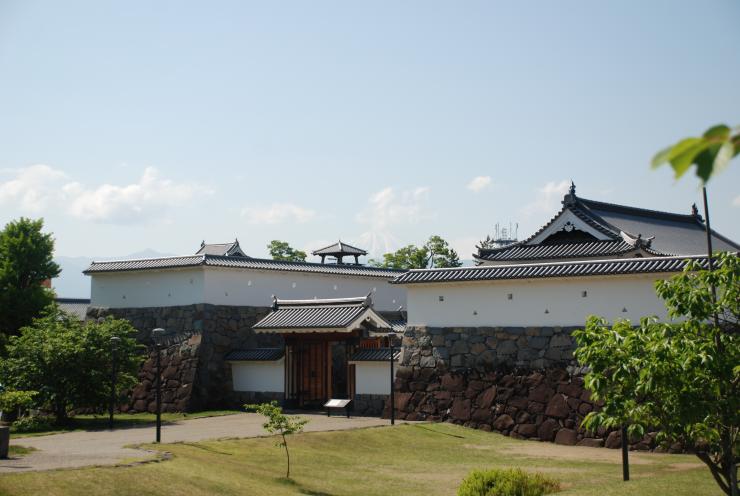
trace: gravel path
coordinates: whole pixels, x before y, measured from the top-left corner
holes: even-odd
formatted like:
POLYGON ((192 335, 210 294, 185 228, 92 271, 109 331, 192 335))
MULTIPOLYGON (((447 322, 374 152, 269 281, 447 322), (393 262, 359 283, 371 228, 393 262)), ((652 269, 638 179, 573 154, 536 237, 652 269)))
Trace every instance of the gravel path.
MULTIPOLYGON (((81 431, 35 437, 11 439, 11 445, 32 447, 38 450, 24 456, 0 461, 0 474, 9 473, 79 467, 94 465, 114 465, 125 459, 143 459, 155 457, 156 453, 124 447, 133 444, 154 442, 155 430, 152 426, 117 429, 113 431, 81 431)), ((266 434, 262 426, 265 417, 252 413, 186 420, 167 424, 162 427, 162 443, 236 437, 245 438, 262 436, 266 434)), ((309 421, 305 428, 305 432, 340 430, 387 425, 390 421, 368 417, 328 417, 322 414, 300 414, 309 421)))

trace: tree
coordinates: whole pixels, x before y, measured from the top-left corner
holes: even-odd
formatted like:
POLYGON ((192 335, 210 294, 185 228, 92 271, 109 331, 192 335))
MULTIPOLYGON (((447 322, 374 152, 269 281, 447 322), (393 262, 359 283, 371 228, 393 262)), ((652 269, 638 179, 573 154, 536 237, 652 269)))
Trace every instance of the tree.
POLYGON ((457 267, 462 265, 456 251, 450 247, 448 243, 444 239, 434 234, 423 246, 408 245, 399 249, 395 252, 383 254, 383 261, 378 261, 373 259, 369 261, 370 265, 381 267, 399 269, 415 269, 431 267, 457 267))
POLYGON ((432 235, 426 243, 426 247, 429 249, 432 267, 445 268, 462 266, 462 264, 456 251, 450 247, 447 241, 437 235, 432 235))
POLYGON ((288 416, 283 413, 281 408, 275 400, 269 403, 243 405, 249 411, 254 411, 266 417, 267 421, 263 424, 263 428, 272 434, 279 434, 282 440, 277 446, 284 447, 287 459, 287 467, 286 478, 290 478, 290 456, 286 436, 301 432, 308 421, 297 416, 288 416))
POLYGON ((135 337, 137 332, 128 321, 109 317, 98 322, 83 323, 60 310, 57 305, 51 305, 40 318, 34 319, 32 325, 21 328, 20 335, 10 337, 7 347, 7 357, 0 365, 0 383, 13 389, 37 391, 36 402, 52 410, 58 423, 65 423, 69 409, 88 408, 102 412, 108 403, 111 384, 112 353, 111 339, 114 335, 120 338, 117 348, 117 385, 122 391, 137 383, 137 374, 142 358, 135 337))
POLYGON ((429 251, 426 246, 418 247, 414 245, 408 245, 390 253, 383 254, 383 260, 379 261, 372 259, 368 262, 371 265, 379 267, 398 269, 411 269, 426 268, 429 262, 429 251))
POLYGON ((487 235, 485 239, 481 240, 480 240, 478 244, 476 244, 476 248, 480 251, 481 250, 491 249, 496 248, 496 240, 489 235, 487 235))
POLYGON ((43 286, 43 282, 58 276, 61 268, 53 261, 54 240, 51 234, 42 232, 43 219, 33 220, 21 217, 19 220, 8 223, 0 233, 0 333, 7 335, 15 335, 21 327, 29 325, 34 317, 38 317, 43 309, 53 301, 53 292, 43 286))
POLYGON ((305 262, 307 256, 306 252, 294 249, 286 242, 278 240, 272 240, 267 247, 271 257, 273 260, 297 262, 305 262))
POLYGON ((740 445, 740 304, 740 259, 734 254, 718 254, 718 266, 714 271, 702 270, 697 261, 689 262, 683 273, 655 284, 657 293, 665 301, 670 321, 661 323, 654 317, 644 317, 637 327, 625 320, 617 321, 611 326, 602 318, 590 317, 584 330, 573 332, 579 346, 574 353, 579 362, 591 368, 584 380, 596 399, 604 402, 603 408, 586 416, 582 425, 593 431, 600 427, 612 428, 627 424, 630 435, 643 435, 649 429, 659 429, 659 441, 681 443, 694 451, 709 468, 718 485, 728 495, 732 494, 733 481, 737 491, 736 466, 740 445))

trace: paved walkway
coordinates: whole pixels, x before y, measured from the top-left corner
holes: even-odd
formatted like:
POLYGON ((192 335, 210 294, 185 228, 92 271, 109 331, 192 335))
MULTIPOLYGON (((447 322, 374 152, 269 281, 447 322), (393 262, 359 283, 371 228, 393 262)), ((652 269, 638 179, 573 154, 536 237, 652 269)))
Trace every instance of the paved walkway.
MULTIPOLYGON (((126 459, 142 459, 156 457, 155 453, 123 447, 130 444, 149 443, 154 442, 155 430, 153 426, 125 428, 109 431, 81 431, 34 437, 11 439, 11 445, 32 447, 38 450, 24 456, 0 461, 0 474, 26 471, 60 469, 96 465, 114 465, 126 459)), ((180 421, 162 425, 162 443, 184 441, 194 442, 207 439, 256 437, 266 435, 262 425, 264 417, 254 413, 247 413, 180 421)), ((323 414, 300 414, 309 421, 305 428, 305 432, 341 430, 387 425, 390 421, 368 417, 327 417, 323 414)))

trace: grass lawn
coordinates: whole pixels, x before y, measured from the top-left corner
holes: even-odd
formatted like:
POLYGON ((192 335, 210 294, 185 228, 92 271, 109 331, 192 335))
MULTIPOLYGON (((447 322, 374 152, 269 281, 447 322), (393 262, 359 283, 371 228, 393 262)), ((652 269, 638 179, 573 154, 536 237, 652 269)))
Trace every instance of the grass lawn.
MULTIPOLYGON (((11 432, 11 438, 28 437, 32 437, 71 431, 88 430, 103 430, 108 428, 108 414, 103 415, 78 415, 70 418, 69 424, 63 427, 52 426, 52 430, 32 433, 19 433, 11 432)), ((116 428, 138 426, 153 425, 156 420, 156 415, 151 413, 138 413, 134 414, 116 414, 114 417, 114 425, 116 428)), ((180 420, 227 415, 243 412, 235 410, 214 410, 188 413, 162 413, 162 419, 163 423, 179 421, 180 420)))
MULTIPOLYGON (((159 449, 172 452, 173 460, 142 465, 0 475, 0 495, 68 495, 85 494, 108 495, 278 495, 297 494, 320 495, 452 495, 469 469, 518 466, 528 470, 545 472, 563 482, 562 495, 693 495, 720 495, 707 469, 693 456, 631 453, 631 482, 621 482, 620 452, 616 450, 568 447, 525 441, 448 424, 416 424, 345 431, 300 434, 291 437, 292 481, 285 481, 285 456, 273 437, 159 445, 159 449)), ((149 449, 157 449, 157 445, 145 445, 149 449)))
POLYGON ((9 457, 15 457, 22 456, 37 450, 35 448, 23 446, 13 445, 9 445, 9 457))

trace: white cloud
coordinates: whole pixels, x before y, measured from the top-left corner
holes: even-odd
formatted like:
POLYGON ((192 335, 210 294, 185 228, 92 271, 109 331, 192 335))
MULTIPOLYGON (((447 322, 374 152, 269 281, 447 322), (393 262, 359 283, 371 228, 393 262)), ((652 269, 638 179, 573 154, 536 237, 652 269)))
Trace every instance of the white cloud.
POLYGON ((160 178, 156 168, 147 167, 138 182, 122 186, 105 184, 89 189, 76 182, 67 183, 62 189, 69 201, 68 212, 75 217, 98 222, 125 223, 162 216, 168 209, 184 205, 198 195, 212 193, 208 190, 189 184, 175 182, 171 180, 160 178))
POLYGON ((391 251, 400 245, 397 236, 392 232, 394 228, 416 224, 433 217, 427 206, 430 191, 428 187, 418 187, 414 189, 398 192, 392 187, 387 187, 370 196, 367 207, 356 215, 356 221, 369 226, 369 230, 360 235, 359 242, 370 254, 377 255, 391 251))
POLYGON ((272 225, 290 222, 304 223, 314 219, 316 216, 316 212, 312 210, 288 203, 275 203, 266 207, 247 207, 242 210, 241 215, 246 218, 248 223, 253 224, 268 224, 272 225))
POLYGON ((740 195, 739 195, 733 200, 732 205, 736 207, 740 207, 740 195))
POLYGON ((567 192, 570 186, 570 181, 566 180, 558 182, 552 181, 537 189, 537 193, 534 201, 523 207, 522 212, 524 216, 530 216, 540 214, 547 214, 554 215, 559 208, 559 204, 563 197, 567 192))
POLYGON ((171 208, 184 205, 198 195, 211 193, 206 189, 201 187, 161 178, 155 168, 146 168, 138 182, 122 186, 107 184, 91 187, 84 186, 78 182, 70 181, 68 175, 62 171, 43 164, 12 170, 15 174, 14 178, 5 182, 0 182, 0 204, 10 203, 22 210, 36 213, 53 209, 66 213, 77 218, 96 222, 127 223, 161 217, 171 208))
POLYGON ((66 176, 63 172, 43 164, 39 164, 17 169, 9 169, 2 172, 15 174, 13 178, 4 182, 0 182, 0 204, 11 204, 23 211, 38 213, 44 210, 52 203, 59 198, 59 186, 66 176))
POLYGON ((477 176, 468 183, 466 187, 473 192, 477 193, 490 186, 491 182, 491 176, 477 176))

